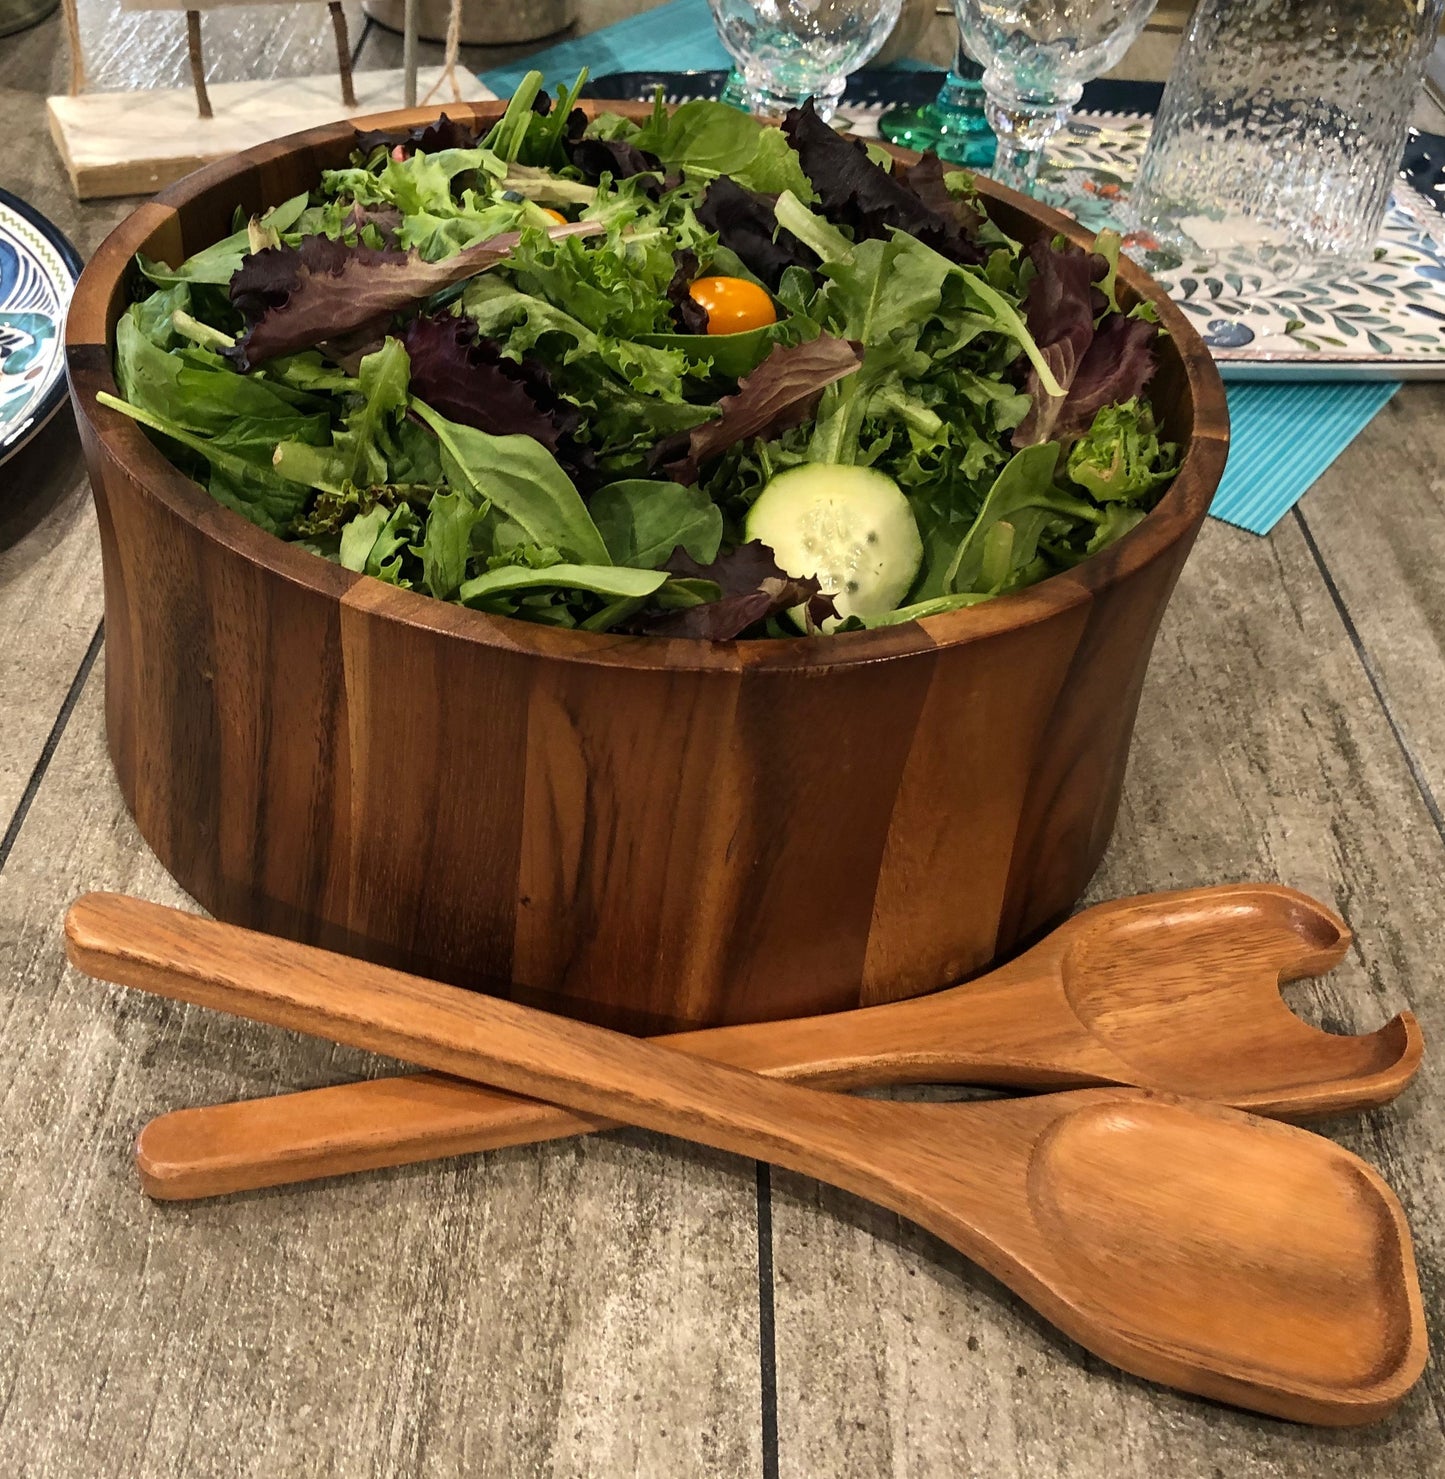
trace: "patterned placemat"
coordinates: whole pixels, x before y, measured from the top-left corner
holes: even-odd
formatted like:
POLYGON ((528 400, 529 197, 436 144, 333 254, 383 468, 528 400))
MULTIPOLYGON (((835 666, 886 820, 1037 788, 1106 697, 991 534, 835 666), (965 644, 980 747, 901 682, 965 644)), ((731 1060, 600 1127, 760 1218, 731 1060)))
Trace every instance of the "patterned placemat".
MULTIPOLYGON (((1358 272, 1332 281, 1276 282, 1256 274, 1222 273, 1159 250, 1148 238, 1126 237, 1129 253, 1168 289, 1172 298, 1185 310, 1232 379, 1362 379, 1445 378, 1445 221, 1419 190, 1397 181, 1373 263, 1358 272)), ((1080 113, 1070 122, 1048 154, 1037 195, 1095 230, 1112 225, 1128 231, 1127 198, 1154 121, 1139 114, 1080 113)))

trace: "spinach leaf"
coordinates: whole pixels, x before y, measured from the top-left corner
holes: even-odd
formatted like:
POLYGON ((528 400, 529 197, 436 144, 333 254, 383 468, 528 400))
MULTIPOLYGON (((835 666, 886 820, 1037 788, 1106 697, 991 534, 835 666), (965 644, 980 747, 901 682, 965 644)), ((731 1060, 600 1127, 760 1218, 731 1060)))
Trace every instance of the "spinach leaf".
POLYGON ((694 559, 705 565, 717 557, 723 529, 722 512, 703 491, 674 482, 637 479, 614 482, 595 492, 589 506, 615 565, 650 569, 660 568, 678 546, 694 559))
POLYGON ((124 414, 199 455, 210 467, 209 491, 219 501, 271 533, 283 533, 303 509, 311 491, 280 476, 272 465, 277 440, 290 434, 313 438, 318 430, 324 433, 325 417, 296 418, 292 424, 272 419, 236 418, 213 437, 198 435, 175 421, 130 404, 104 392, 98 392, 98 402, 124 414))
MULTIPOLYGON (((220 241, 192 255, 176 268, 138 256, 137 264, 144 275, 158 286, 171 286, 181 282, 227 286, 251 249, 249 230, 243 227, 220 241)), ((307 207, 309 194, 302 193, 263 213, 259 219, 260 226, 285 233, 293 226, 307 207)))
POLYGON ((609 565, 611 560, 601 534, 576 489, 552 455, 533 438, 522 435, 495 436, 447 420, 419 400, 412 399, 411 407, 437 435, 449 485, 468 491, 478 502, 490 502, 537 544, 554 546, 570 558, 590 565, 609 565))
POLYGON ((940 594, 1003 589, 1010 575, 1033 560, 1044 525, 1058 516, 1094 523, 1099 516, 1092 506, 1052 487, 1060 450, 1052 443, 1018 451, 995 480, 974 523, 960 543, 944 575, 940 594), (998 538, 990 548, 989 537, 996 527, 1008 523, 1008 546, 1002 557, 1003 569, 989 571, 990 578, 985 583, 985 564, 991 554, 995 565, 1001 560, 998 538))

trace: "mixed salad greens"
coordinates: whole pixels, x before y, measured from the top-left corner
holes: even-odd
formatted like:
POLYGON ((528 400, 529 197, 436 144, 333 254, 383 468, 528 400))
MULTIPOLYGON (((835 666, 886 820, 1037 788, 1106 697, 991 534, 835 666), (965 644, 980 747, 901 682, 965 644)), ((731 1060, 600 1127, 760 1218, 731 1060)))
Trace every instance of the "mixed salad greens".
POLYGON ((1122 311, 1115 292, 1118 240, 1100 237, 1095 253, 1047 239, 1025 251, 990 219, 967 174, 946 172, 933 156, 910 168, 827 127, 807 104, 772 128, 722 104, 696 101, 638 122, 574 109, 582 77, 553 106, 533 72, 483 139, 448 117, 408 134, 359 133, 350 163, 176 267, 139 258, 146 293, 118 322, 114 368, 122 398, 100 398, 144 425, 178 466, 255 524, 351 570, 486 611, 567 627, 717 639, 868 628, 962 607, 1029 584, 1093 555, 1141 521, 1178 468, 1142 393, 1155 367, 1152 311, 1122 311))

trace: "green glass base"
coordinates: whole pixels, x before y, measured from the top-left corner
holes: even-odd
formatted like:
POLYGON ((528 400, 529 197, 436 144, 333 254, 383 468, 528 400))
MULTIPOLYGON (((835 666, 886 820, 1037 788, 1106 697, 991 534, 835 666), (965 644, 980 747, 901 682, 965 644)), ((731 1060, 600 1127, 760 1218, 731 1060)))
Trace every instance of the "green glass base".
POLYGON ((895 108, 882 115, 879 125, 881 135, 891 142, 914 150, 935 152, 943 161, 978 169, 987 168, 993 161, 997 148, 997 141, 981 111, 945 109, 934 102, 916 108, 895 108))

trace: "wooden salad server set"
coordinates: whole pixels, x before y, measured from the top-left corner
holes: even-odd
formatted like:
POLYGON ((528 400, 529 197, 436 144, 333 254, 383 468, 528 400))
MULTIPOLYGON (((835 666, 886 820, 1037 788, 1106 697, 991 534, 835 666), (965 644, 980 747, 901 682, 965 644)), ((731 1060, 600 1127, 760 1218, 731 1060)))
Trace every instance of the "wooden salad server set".
MULTIPOLYGON (((253 1135, 276 1131, 312 1167, 325 1158, 325 1136, 297 1134, 296 1100, 332 1115, 342 1146, 330 1171, 630 1123, 778 1164, 829 1182, 909 1217, 978 1263, 1082 1345, 1126 1371, 1197 1394, 1295 1420, 1344 1426, 1386 1416, 1419 1377, 1428 1349, 1409 1232, 1395 1195, 1361 1159, 1313 1133, 1228 1107, 1159 1091, 1163 1086, 1287 1115, 1380 1104, 1397 1094, 1419 1065, 1421 1038, 1408 1014, 1365 1038, 1331 1037, 1293 1018, 1278 996, 1279 981, 1322 972, 1338 961, 1349 937, 1336 917, 1289 889, 1243 886, 1123 901, 1081 914, 1032 951, 980 981, 926 998, 806 1021, 720 1029, 649 1042, 124 896, 88 894, 73 905, 66 923, 70 960, 99 978, 414 1062, 438 1073, 552 1101, 560 1110, 426 1075, 289 1097, 293 1113, 255 1119, 253 1135), (1141 1083, 967 1103, 923 1104, 851 1098, 779 1081, 785 1075, 835 1087, 944 1077, 1046 1088, 1089 1082, 1141 1083), (398 1103, 410 1128, 390 1137, 376 1127, 398 1103), (427 1148, 452 1133, 450 1150, 427 1148), (382 1148, 368 1160, 367 1134, 382 1148)), ((182 1152, 193 1121, 171 1115, 182 1152)), ((254 1104, 189 1114, 245 1115, 254 1104)))
MULTIPOLYGON (((1073 918, 1020 958, 966 985, 899 1002, 805 1019, 707 1029, 655 1039, 680 1052, 818 1087, 847 1090, 915 1082, 985 1084, 1038 1090, 1111 1084, 1162 1089, 1285 1118, 1374 1107, 1394 1098, 1414 1074, 1424 1049, 1415 1019, 1404 1013, 1373 1034, 1355 1037, 1320 1032, 1293 1015, 1279 994, 1280 982, 1321 975, 1339 962, 1351 938, 1342 921, 1305 895, 1272 884, 1199 889, 1101 904, 1073 918)), ((585 1133, 608 1127, 608 1122, 442 1075, 420 1073, 177 1111, 148 1123, 138 1138, 135 1155, 146 1192, 166 1200, 209 1196, 585 1133)))

